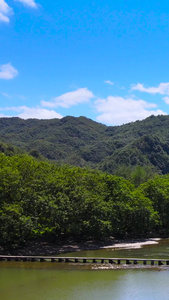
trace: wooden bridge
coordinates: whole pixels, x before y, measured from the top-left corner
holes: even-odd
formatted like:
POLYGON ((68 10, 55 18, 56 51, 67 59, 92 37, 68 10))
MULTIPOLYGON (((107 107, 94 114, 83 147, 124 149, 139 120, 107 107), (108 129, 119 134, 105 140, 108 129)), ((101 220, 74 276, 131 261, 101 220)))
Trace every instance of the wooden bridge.
POLYGON ((130 264, 136 265, 140 264, 144 265, 148 265, 155 266, 155 265, 160 266, 164 265, 165 266, 169 266, 169 259, 157 259, 145 258, 147 259, 141 258, 110 258, 90 257, 73 257, 47 256, 18 256, 0 255, 0 261, 13 261, 34 262, 46 262, 73 263, 77 264, 80 263, 84 263, 82 264, 88 263, 97 264, 95 263, 102 264, 106 264, 127 265, 132 265, 130 264))

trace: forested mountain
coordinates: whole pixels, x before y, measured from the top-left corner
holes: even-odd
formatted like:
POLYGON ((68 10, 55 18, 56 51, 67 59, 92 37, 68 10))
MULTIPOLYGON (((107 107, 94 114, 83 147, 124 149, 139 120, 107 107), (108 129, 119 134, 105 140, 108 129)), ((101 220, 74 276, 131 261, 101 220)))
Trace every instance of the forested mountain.
POLYGON ((96 240, 105 240, 111 236, 118 239, 153 236, 168 236, 169 230, 169 198, 168 194, 169 186, 169 168, 169 116, 152 116, 143 121, 139 121, 116 127, 108 127, 83 117, 76 118, 68 117, 61 119, 43 120, 11 118, 0 118, 0 250, 4 251, 22 246, 28 242, 42 240, 56 243, 71 240, 75 241, 96 240), (157 173, 164 173, 165 175, 154 175, 157 173), (92 168, 108 171, 92 170, 92 168))
POLYGON ((9 144, 25 151, 37 158, 42 157, 62 163, 66 163, 82 167, 87 166, 114 174, 119 174, 119 172, 125 172, 125 168, 133 168, 138 165, 149 167, 156 172, 164 174, 169 173, 169 116, 160 115, 162 116, 152 116, 142 121, 138 121, 120 126, 107 126, 93 121, 84 117, 75 118, 70 116, 62 119, 41 120, 33 119, 25 120, 18 118, 0 118, 0 142, 9 144))

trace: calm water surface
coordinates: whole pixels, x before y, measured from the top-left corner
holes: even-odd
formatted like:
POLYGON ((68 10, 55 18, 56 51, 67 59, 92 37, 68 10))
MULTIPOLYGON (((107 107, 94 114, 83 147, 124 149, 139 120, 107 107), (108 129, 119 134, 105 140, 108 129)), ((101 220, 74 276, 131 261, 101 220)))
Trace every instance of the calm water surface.
MULTIPOLYGON (((106 270, 100 269, 92 269, 91 265, 76 266, 72 264, 27 262, 0 262, 0 300, 49 300, 60 299, 65 300, 70 299, 74 300, 101 299, 110 300, 108 299, 123 300, 169 300, 169 268, 143 269, 110 269, 106 270)), ((165 257, 169 257, 169 240, 163 241, 158 245, 148 246, 141 249, 128 250, 115 250, 100 252, 94 251, 78 253, 78 256, 83 255, 93 256, 97 254, 97 256, 117 256, 121 257, 126 255, 134 257, 149 256, 158 258, 165 257), (119 251, 124 252, 120 255, 119 251)))
POLYGON ((76 270, 72 269, 65 270, 61 270, 46 268, 41 269, 35 268, 7 268, 2 267, 0 270, 0 300, 18 300, 22 299, 27 300, 41 300, 66 299, 79 300, 96 299, 137 300, 150 300, 169 299, 169 271, 167 270, 160 271, 156 270, 97 270, 76 270))

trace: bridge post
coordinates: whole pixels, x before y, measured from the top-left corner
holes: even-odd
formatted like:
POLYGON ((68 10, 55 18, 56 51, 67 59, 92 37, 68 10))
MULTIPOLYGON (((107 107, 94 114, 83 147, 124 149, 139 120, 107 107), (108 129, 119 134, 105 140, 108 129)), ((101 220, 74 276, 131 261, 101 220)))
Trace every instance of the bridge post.
POLYGON ((11 258, 9 257, 8 256, 7 261, 11 261, 11 258))
POLYGON ((55 258, 52 257, 51 260, 51 262, 55 262, 56 261, 55 258))
POLYGON ((22 257, 22 261, 24 262, 27 261, 27 257, 22 257))
POLYGON ((31 258, 31 262, 35 262, 37 260, 34 258, 35 257, 31 258))
POLYGON ((69 258, 65 258, 65 262, 68 263, 69 262, 69 258))
POLYGON ((44 262, 45 260, 45 259, 41 257, 40 260, 40 262, 44 262))
POLYGON ((63 262, 63 260, 64 259, 60 258, 59 257, 58 262, 63 262))

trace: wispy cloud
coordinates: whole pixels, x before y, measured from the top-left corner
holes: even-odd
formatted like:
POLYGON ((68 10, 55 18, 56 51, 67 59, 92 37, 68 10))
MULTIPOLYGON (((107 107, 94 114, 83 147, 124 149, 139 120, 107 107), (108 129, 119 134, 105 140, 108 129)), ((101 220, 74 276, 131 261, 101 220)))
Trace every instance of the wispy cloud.
POLYGON ((38 6, 36 2, 34 1, 36 0, 16 0, 14 1, 19 2, 26 6, 28 6, 32 8, 37 8, 38 6))
POLYGON ((137 85, 132 85, 132 90, 137 90, 141 92, 145 92, 151 94, 158 94, 165 95, 165 94, 169 95, 169 82, 165 82, 167 83, 160 83, 159 86, 155 87, 144 87, 144 85, 140 83, 136 84, 137 85))
POLYGON ((7 111, 20 112, 21 111, 19 107, 15 106, 11 107, 0 107, 0 111, 4 111, 2 112, 7 111))
POLYGON ((115 83, 109 80, 104 80, 104 83, 111 85, 115 85, 113 84, 115 83))
POLYGON ((106 98, 108 99, 102 99, 95 101, 95 105, 96 109, 99 114, 97 118, 98 121, 104 123, 108 125, 119 125, 138 120, 141 120, 151 115, 156 115, 163 114, 167 114, 161 110, 157 109, 157 105, 153 103, 149 103, 143 100, 135 100, 131 98, 126 99, 122 97, 118 97, 110 96, 106 98))
POLYGON ((12 8, 3 0, 0 0, 0 22, 10 23, 8 22, 10 21, 9 17, 13 12, 12 8))
POLYGON ((9 99, 12 99, 12 97, 8 94, 4 92, 0 93, 5 97, 9 99))
POLYGON ((8 64, 2 65, 0 67, 0 79, 3 79, 8 80, 13 78, 18 75, 18 71, 9 63, 8 64))
POLYGON ((61 95, 61 96, 54 98, 54 100, 52 101, 46 102, 48 101, 41 101, 41 105, 44 107, 46 107, 55 108, 60 106, 61 107, 68 108, 74 105, 81 104, 79 103, 89 102, 90 100, 91 99, 95 97, 91 91, 90 91, 86 88, 80 88, 75 91, 69 92, 61 95))
POLYGON ((26 100, 28 98, 26 96, 22 95, 17 95, 18 98, 22 100, 26 100))

